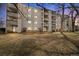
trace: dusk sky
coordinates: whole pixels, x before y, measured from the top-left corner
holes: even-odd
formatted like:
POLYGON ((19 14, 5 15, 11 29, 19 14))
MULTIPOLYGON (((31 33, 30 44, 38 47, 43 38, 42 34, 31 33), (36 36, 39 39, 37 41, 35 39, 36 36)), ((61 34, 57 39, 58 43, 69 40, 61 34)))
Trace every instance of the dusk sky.
MULTIPOLYGON (((4 18, 5 21, 6 17, 6 4, 4 3, 2 3, 0 7, 0 21, 2 17, 3 18, 4 18)), ((51 6, 47 4, 44 4, 44 6, 48 9, 52 10, 56 10, 56 6, 51 6)), ((41 8, 35 5, 37 4, 33 3, 25 3, 24 5, 28 6, 26 5, 28 5, 35 8, 41 8)))
MULTIPOLYGON (((4 18, 5 21, 6 17, 6 4, 4 3, 2 3, 0 7, 0 19, 3 18, 4 18)), ((42 5, 48 9, 56 11, 57 10, 57 6, 48 4, 49 3, 42 3, 42 5)), ((28 6, 28 5, 35 8, 41 8, 37 6, 36 3, 24 3, 24 5, 28 6)), ((69 12, 66 8, 65 13, 65 14, 69 14, 67 13, 69 12)), ((66 6, 68 5, 67 3, 66 6)))
POLYGON ((0 21, 3 17, 4 21, 6 18, 6 4, 4 3, 0 5, 0 21))

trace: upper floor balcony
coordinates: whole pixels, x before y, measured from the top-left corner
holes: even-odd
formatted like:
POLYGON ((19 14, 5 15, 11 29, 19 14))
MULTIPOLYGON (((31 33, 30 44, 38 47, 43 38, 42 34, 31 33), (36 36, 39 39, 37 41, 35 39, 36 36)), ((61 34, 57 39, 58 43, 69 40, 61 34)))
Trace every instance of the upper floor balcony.
MULTIPOLYGON (((10 11, 11 10, 17 11, 17 9, 13 3, 11 3, 7 5, 7 9, 8 7, 10 11)), ((16 5, 18 5, 17 3, 16 5)))
POLYGON ((44 15, 44 18, 48 18, 48 15, 44 15))
POLYGON ((7 15, 8 16, 14 19, 17 19, 18 17, 18 13, 16 13, 8 12, 7 15))
POLYGON ((45 9, 44 12, 44 14, 48 15, 49 11, 45 9))
POLYGON ((7 21, 7 26, 18 26, 18 25, 17 21, 7 21))

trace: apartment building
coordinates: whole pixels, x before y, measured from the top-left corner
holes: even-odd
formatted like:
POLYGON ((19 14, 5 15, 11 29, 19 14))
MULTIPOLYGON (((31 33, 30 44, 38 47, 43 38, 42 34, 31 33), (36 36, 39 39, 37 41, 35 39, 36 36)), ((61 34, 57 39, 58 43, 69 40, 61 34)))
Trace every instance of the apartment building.
POLYGON ((47 10, 45 9, 43 13, 44 13, 43 16, 44 14, 43 23, 43 31, 47 31, 50 32, 55 31, 56 23, 56 12, 55 11, 47 10))
POLYGON ((68 31, 69 29, 69 18, 66 14, 64 17, 63 24, 63 31, 68 31))
MULTIPOLYGON (((23 4, 18 3, 20 4, 16 4, 12 3, 14 4, 10 3, 12 4, 7 4, 7 29, 6 27, 7 31, 16 32, 22 32, 35 31, 33 32, 40 31, 47 32, 60 31, 61 27, 61 15, 59 14, 55 11, 50 10, 46 9, 35 8, 33 7, 27 6, 23 4)), ((63 31, 70 31, 71 29, 71 24, 72 26, 71 21, 71 20, 69 16, 65 15, 65 17, 63 23, 63 31)))
POLYGON ((41 24, 42 20, 41 17, 42 17, 41 13, 41 9, 34 8, 26 6, 22 4, 7 4, 7 31, 14 32, 18 32, 31 31, 40 31, 42 29, 41 26, 42 28, 41 24))
POLYGON ((43 21, 42 17, 43 18, 42 14, 42 10, 37 8, 28 7, 27 18, 27 31, 38 31, 42 30, 42 19, 43 21))
POLYGON ((72 18, 71 20, 70 16, 66 15, 64 16, 63 27, 63 31, 72 31, 72 18))
POLYGON ((56 31, 60 31, 61 29, 61 15, 57 13, 56 14, 56 31))
POLYGON ((75 31, 79 31, 79 17, 78 17, 75 22, 75 31))
POLYGON ((7 25, 6 30, 9 32, 15 32, 15 29, 17 32, 16 27, 18 27, 18 11, 14 4, 7 4, 7 16, 6 14, 7 18, 6 27, 7 25))

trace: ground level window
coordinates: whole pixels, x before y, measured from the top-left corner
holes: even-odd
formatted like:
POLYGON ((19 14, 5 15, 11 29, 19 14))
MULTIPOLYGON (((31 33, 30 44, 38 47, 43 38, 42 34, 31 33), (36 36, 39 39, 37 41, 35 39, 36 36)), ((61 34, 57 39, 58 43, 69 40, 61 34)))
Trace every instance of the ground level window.
POLYGON ((13 26, 13 32, 16 32, 16 28, 17 27, 13 26))

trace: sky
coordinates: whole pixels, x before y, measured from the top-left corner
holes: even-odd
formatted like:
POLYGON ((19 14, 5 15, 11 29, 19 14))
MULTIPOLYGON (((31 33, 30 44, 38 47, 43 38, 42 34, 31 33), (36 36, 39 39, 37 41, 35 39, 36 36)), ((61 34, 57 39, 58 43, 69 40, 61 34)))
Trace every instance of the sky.
MULTIPOLYGON (((1 4, 0 2, 0 21, 2 17, 5 22, 6 19, 6 4, 4 3, 1 4)), ((52 5, 47 3, 43 3, 40 5, 42 5, 48 9, 50 10, 54 10, 54 11, 58 9, 56 5, 52 5)), ((39 7, 35 4, 37 3, 24 3, 24 5, 28 6, 28 5, 34 8, 42 8, 40 7, 39 7)), ((68 14, 69 12, 66 8, 65 12, 66 10, 65 14, 68 14)), ((68 5, 67 3, 66 6, 68 5)), ((79 5, 78 3, 77 5, 79 5)))
MULTIPOLYGON (((6 19, 6 4, 4 3, 1 4, 0 2, 0 21, 2 17, 5 22, 6 19)), ((30 7, 37 8, 42 8, 40 7, 39 7, 35 4, 37 3, 24 3, 24 5, 28 6, 29 4, 30 7)), ((54 10, 55 10, 56 7, 55 6, 51 6, 47 4, 44 4, 44 5, 47 9, 54 10)))
POLYGON ((6 18, 6 4, 2 3, 4 4, 0 4, 0 21, 3 17, 4 21, 6 18))
POLYGON ((4 3, 0 4, 0 21, 4 21, 4 23, 3 27, 7 26, 5 24, 7 23, 5 22, 6 20, 6 5, 7 4, 4 3))
MULTIPOLYGON (((46 8, 50 10, 56 10, 56 6, 55 5, 51 5, 47 3, 39 3, 42 5, 46 8)), ((28 3, 24 5, 29 6, 30 6, 34 8, 42 8, 38 6, 37 7, 36 3, 28 3)))

